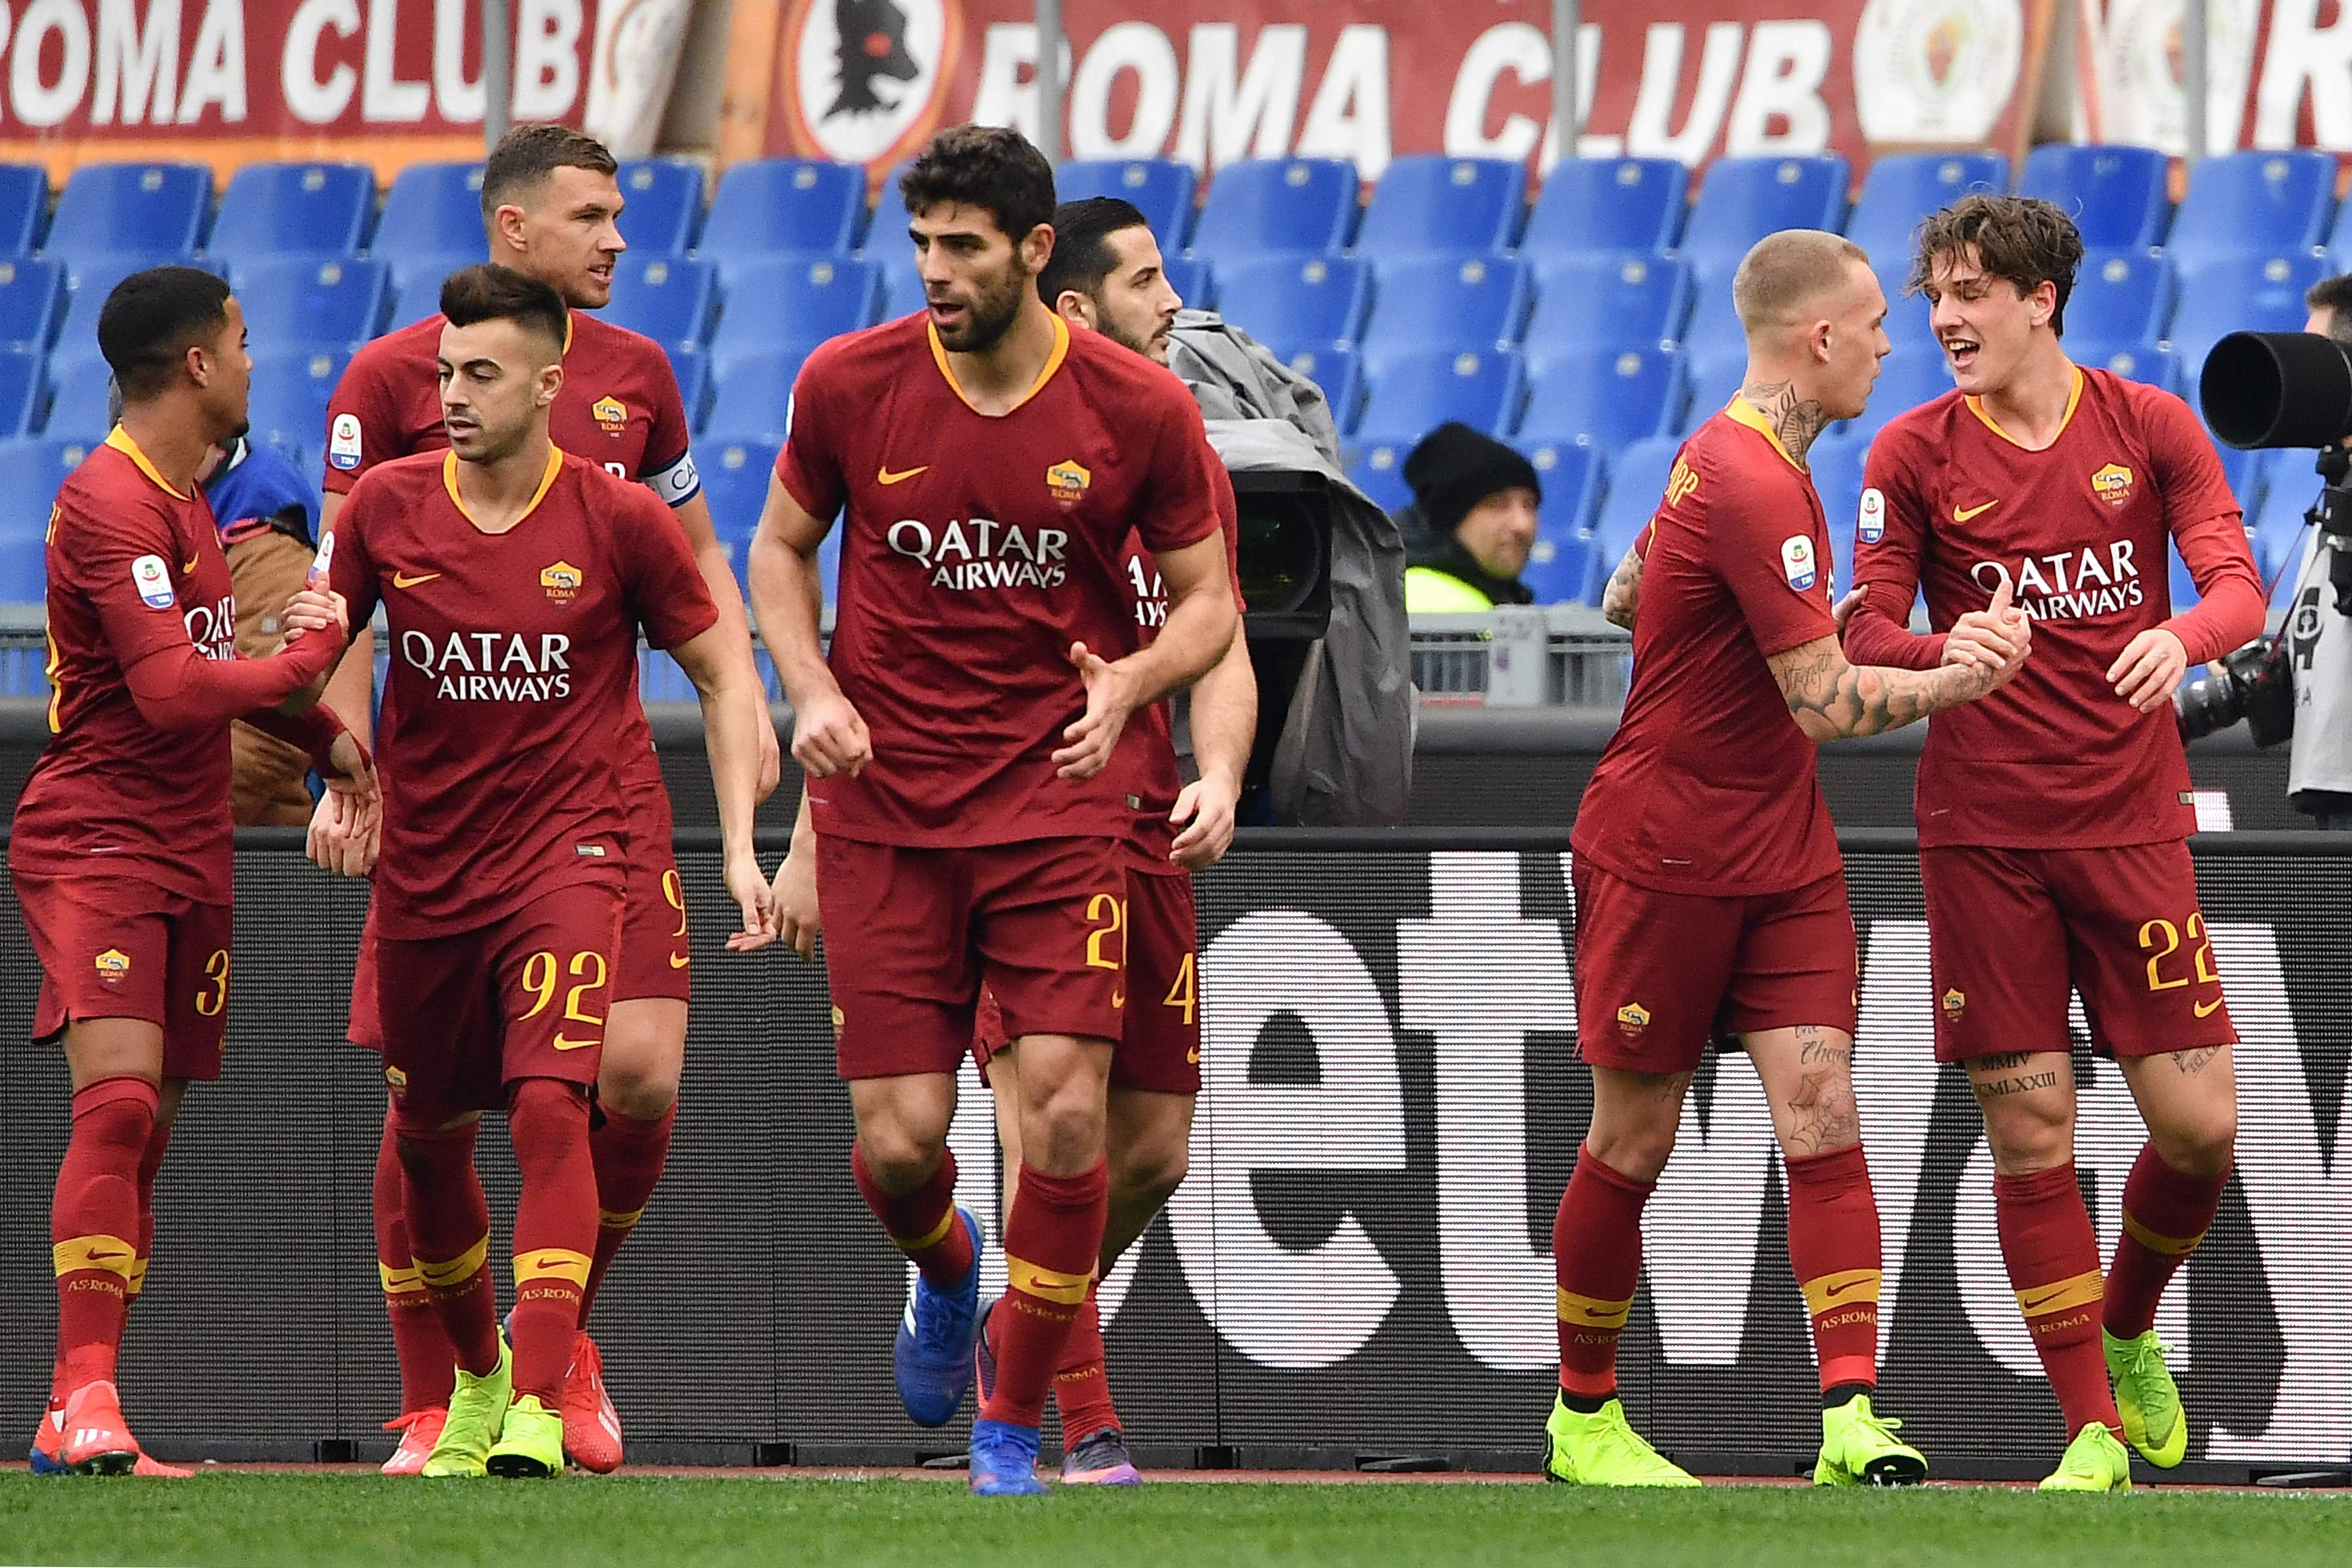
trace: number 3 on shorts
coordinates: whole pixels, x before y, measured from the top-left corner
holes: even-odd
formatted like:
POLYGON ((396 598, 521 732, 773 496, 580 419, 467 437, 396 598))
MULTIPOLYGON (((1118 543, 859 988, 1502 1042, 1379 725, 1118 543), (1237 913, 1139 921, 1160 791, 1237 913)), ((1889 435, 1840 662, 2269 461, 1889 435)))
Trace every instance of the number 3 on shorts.
MULTIPOLYGON (((2167 920, 2156 919, 2143 923, 2137 933, 2140 950, 2150 954, 2146 964, 2148 990, 2157 993, 2190 986, 2192 982, 2191 974, 2179 974, 2168 978, 2162 973, 2162 964, 2180 950, 2184 942, 2184 929, 2167 920)), ((2200 912, 2192 912, 2185 925, 2185 941, 2195 944, 2191 963, 2194 984, 2200 986, 2218 984, 2221 979, 2212 965, 2210 942, 2200 912)))

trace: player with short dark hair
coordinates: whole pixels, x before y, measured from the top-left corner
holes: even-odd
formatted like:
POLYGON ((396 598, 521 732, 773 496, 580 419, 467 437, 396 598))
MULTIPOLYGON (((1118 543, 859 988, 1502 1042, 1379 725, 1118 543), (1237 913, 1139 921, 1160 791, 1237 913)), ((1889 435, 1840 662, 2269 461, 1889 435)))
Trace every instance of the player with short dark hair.
POLYGON ((44 971, 33 1039, 60 1042, 72 1082, 73 1125, 51 1209, 59 1331, 49 1406, 32 1448, 37 1471, 165 1473, 142 1454, 122 1416, 113 1379, 126 1310, 143 1285, 154 1233, 153 1190, 185 1086, 219 1078, 231 972, 232 843, 229 723, 240 716, 303 748, 338 790, 372 801, 375 783, 362 747, 313 703, 344 637, 342 607, 320 592, 295 594, 283 616, 305 637, 272 658, 239 658, 229 568, 195 477, 216 446, 245 428, 249 367, 241 308, 217 276, 173 266, 136 273, 112 289, 100 314, 98 341, 127 398, 118 425, 60 488, 46 537, 50 742, 35 764, 16 805, 8 859, 29 938, 44 971))
POLYGON ((1737 270, 1733 293, 1749 348, 1742 390, 1683 444, 1655 516, 1611 579, 1603 613, 1633 629, 1634 677, 1623 714, 1584 795, 1573 830, 1578 1053, 1592 1068, 1594 1111, 1554 1225, 1561 1388, 1548 1426, 1547 1472, 1557 1480, 1601 1485, 1696 1486, 1631 1428, 1615 1394, 1615 1352, 1640 1281, 1641 1213, 1671 1153, 1690 1082, 1710 1043, 1738 1042, 1761 1079, 1787 1172, 1789 1251, 1811 1324, 1823 1404, 1816 1484, 1912 1484, 1926 1475, 1926 1459, 1874 1412, 1881 1240, 1851 1077, 1859 960, 1838 848, 1816 774, 1816 742, 1885 731, 1979 696, 2015 671, 2031 641, 2021 622, 2002 621, 2000 663, 1925 672, 1850 665, 1838 646, 1827 525, 1805 459, 1824 426, 1862 414, 1885 353, 1885 298, 1861 250, 1836 235, 1792 229, 1759 240, 1737 270))
POLYGON ((648 490, 555 445, 549 426, 563 381, 564 301, 547 283, 495 265, 460 270, 445 283, 436 373, 451 449, 380 464, 353 489, 330 542, 332 582, 362 618, 385 609, 392 653, 380 737, 386 770, 382 856, 374 870, 373 995, 360 998, 380 1028, 413 1265, 457 1360, 448 1415, 421 1474, 540 1476, 562 1470, 567 1440, 558 1396, 572 1361, 599 1226, 587 1089, 596 1082, 621 950, 632 826, 625 738, 636 699, 637 633, 672 653, 700 691, 730 889, 743 913, 730 949, 761 946, 773 931, 751 839, 762 703, 746 646, 721 625, 680 527, 648 490), (499 1333, 486 1261, 489 1221, 471 1155, 480 1110, 504 1106, 523 1184, 513 1230, 516 1286, 511 1352, 499 1333))
POLYGON ((2236 503, 2197 416, 2173 394, 2070 362, 2058 334, 2083 245, 2070 220, 2047 201, 1973 195, 1929 217, 1917 234, 1911 285, 1924 293, 1958 390, 1894 419, 1873 443, 1858 521, 1855 581, 1863 602, 1844 630, 1852 656, 1923 671, 1983 667, 1989 595, 2013 602, 2034 620, 2034 662, 1996 697, 1932 723, 1918 763, 1916 802, 1939 1060, 1964 1064, 1985 1118, 2001 1247, 2020 1307, 2063 1411, 2071 1442, 2044 1489, 2127 1490, 2128 1461, 2117 1428, 2155 1465, 2179 1463, 2188 1426, 2152 1324, 2163 1288, 2210 1223, 2233 1161, 2235 1032, 2225 1007, 2185 838, 2198 822, 2169 698, 2186 668, 2239 646, 2262 630, 2264 599, 2236 503), (2095 1050, 2116 1061, 2150 1131, 2122 1194, 2123 1232, 2105 1279, 2074 1167, 2074 1086, 2067 1013, 2079 992, 2095 1050), (2202 596, 2193 609, 2171 612, 2167 560, 2175 542, 2202 596), (1915 594, 1924 592, 1933 634, 1907 630, 1915 594))
POLYGON ((1106 1091, 1129 1001, 1129 875, 1138 825, 1173 807, 1151 788, 1151 736, 1129 716, 1206 671, 1232 645, 1236 620, 1202 420, 1189 395, 1167 372, 1096 334, 1072 331, 1035 291, 1055 243, 1050 166, 1016 132, 965 126, 937 136, 904 178, 927 311, 832 342, 812 357, 796 386, 790 435, 751 556, 753 601, 797 714, 793 752, 807 769, 840 1066, 857 1120, 852 1165, 866 1202, 920 1274, 895 1357, 902 1402, 926 1426, 950 1420, 974 1374, 978 1225, 957 1207, 946 1132, 983 981, 1000 1002, 1019 1068, 1023 1163, 1004 1237, 1009 1280, 981 1367, 982 1407, 972 1438, 971 1489, 988 1496, 1033 1492, 1044 1401, 1106 1236, 1106 1091), (1129 534, 1139 534, 1170 593, 1166 624, 1145 643, 1119 564, 1129 534), (829 656, 818 642, 816 551, 845 506, 842 584, 829 656))
MULTIPOLYGON (((552 437, 564 450, 648 488, 678 515, 725 631, 750 646, 740 592, 716 536, 689 448, 690 421, 665 352, 648 337, 599 321, 625 243, 616 226, 625 204, 612 155, 596 139, 558 125, 524 125, 513 129, 486 159, 481 197, 492 260, 551 285, 563 308, 564 377, 551 416, 552 437)), ((667 1156, 685 1048, 691 969, 684 904, 672 848, 673 817, 646 720, 633 708, 616 720, 632 811, 625 933, 605 1041, 592 1147, 600 1193, 600 1224, 582 1326, 562 1401, 571 1456, 584 1468, 604 1473, 623 1462, 621 1430, 584 1317, 615 1254, 646 1209, 667 1156)), ((434 373, 443 321, 436 316, 374 340, 355 355, 331 403, 324 521, 331 531, 342 498, 376 462, 446 447, 434 373)), ((451 1386, 453 1356, 439 1336, 401 1227, 397 1164, 389 1123, 379 1150, 373 1201, 380 1273, 402 1372, 401 1443, 386 1473, 414 1474, 430 1447, 451 1386)), ((350 723, 366 725, 373 651, 363 629, 327 699, 350 723)), ((339 870, 362 872, 373 850, 321 811, 312 836, 339 870)), ((774 785, 781 757, 772 725, 762 728, 761 796, 774 785)), ((378 1029, 363 1007, 353 1012, 352 1038, 373 1046, 378 1029)), ((372 941, 363 940, 357 995, 368 993, 372 941)))

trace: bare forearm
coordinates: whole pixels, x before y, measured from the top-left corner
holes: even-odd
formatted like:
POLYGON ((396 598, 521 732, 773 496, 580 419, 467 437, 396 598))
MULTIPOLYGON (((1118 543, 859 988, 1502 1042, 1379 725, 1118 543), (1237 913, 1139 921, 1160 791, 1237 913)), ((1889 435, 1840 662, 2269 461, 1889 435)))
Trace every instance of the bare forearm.
POLYGON ((1927 671, 1848 663, 1833 645, 1776 671, 1790 713, 1808 735, 1818 741, 1868 736, 1896 729, 1985 694, 1993 685, 1993 673, 1973 665, 1951 665, 1927 671))
POLYGON ((1238 626, 1225 654, 1194 684, 1190 720, 1195 762, 1202 777, 1219 773, 1239 787, 1255 742, 1257 719, 1257 686, 1244 636, 1238 626))
POLYGON ((760 764, 757 726, 762 719, 759 685, 745 657, 740 668, 730 667, 722 683, 700 690, 706 741, 725 851, 729 856, 751 852, 760 764))
POLYGON ((1200 679, 1222 658, 1233 640, 1237 620, 1229 592, 1221 582, 1172 598, 1168 619, 1150 644, 1118 662, 1130 672, 1139 687, 1138 708, 1157 700, 1200 679))
POLYGON ((794 853, 813 849, 814 837, 812 811, 808 791, 804 785, 800 797, 791 835, 791 848, 794 853))
POLYGON ((744 605, 742 588, 727 561, 723 548, 714 540, 693 550, 696 563, 718 610, 718 627, 749 646, 750 626, 744 605))
POLYGON ((1637 610, 1641 585, 1646 563, 1637 547, 1630 548, 1612 574, 1604 589, 1601 609, 1604 618, 1612 624, 1629 630, 1633 627, 1637 610))
POLYGON ((814 554, 803 555, 782 542, 756 537, 750 552, 748 574, 752 609, 789 701, 798 710, 814 697, 838 689, 824 660, 821 637, 820 585, 814 554))
POLYGON ((336 669, 329 677, 318 699, 362 745, 371 744, 373 689, 373 634, 372 626, 355 626, 349 646, 336 669))

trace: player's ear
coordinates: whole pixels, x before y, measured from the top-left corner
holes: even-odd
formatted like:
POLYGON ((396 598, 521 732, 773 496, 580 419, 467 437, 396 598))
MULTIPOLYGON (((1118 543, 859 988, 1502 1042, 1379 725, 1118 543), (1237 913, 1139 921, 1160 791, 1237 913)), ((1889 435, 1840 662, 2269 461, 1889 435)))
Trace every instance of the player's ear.
POLYGON ((538 407, 550 407, 555 400, 563 383, 564 374, 562 361, 556 361, 541 368, 538 374, 537 384, 534 389, 534 405, 538 407))
POLYGON ((1024 268, 1033 275, 1042 271, 1049 260, 1054 249, 1055 236, 1051 225, 1040 224, 1032 229, 1019 243, 1018 247, 1024 268))
POLYGON ((524 209, 513 204, 504 204, 496 208, 491 215, 490 226, 493 237, 501 240, 513 250, 520 251, 527 250, 524 209))
POLYGON ((1055 300, 1056 310, 1068 323, 1092 330, 1097 326, 1094 301, 1086 292, 1074 289, 1061 290, 1055 300))

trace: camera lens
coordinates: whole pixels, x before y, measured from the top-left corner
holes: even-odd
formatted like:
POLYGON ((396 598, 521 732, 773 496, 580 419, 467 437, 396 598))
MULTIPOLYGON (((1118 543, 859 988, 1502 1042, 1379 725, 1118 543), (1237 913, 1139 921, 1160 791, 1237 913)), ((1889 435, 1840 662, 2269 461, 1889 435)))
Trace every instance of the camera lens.
POLYGON ((2207 425, 2225 443, 2238 448, 2316 448, 2335 444, 2352 430, 2352 355, 2336 339, 2311 333, 2241 332, 2226 335, 2210 350, 2200 376, 2200 399, 2207 425))

